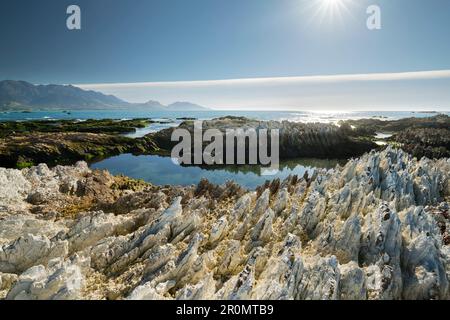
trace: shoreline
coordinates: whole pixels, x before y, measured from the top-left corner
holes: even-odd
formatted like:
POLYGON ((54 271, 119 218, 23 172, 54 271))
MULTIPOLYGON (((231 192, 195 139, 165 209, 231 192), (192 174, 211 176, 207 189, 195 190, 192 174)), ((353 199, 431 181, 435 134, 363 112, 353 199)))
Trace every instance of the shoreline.
MULTIPOLYGON (((63 164, 73 164, 78 160, 95 161, 125 153, 140 154, 169 155, 174 143, 170 141, 170 134, 175 127, 165 129, 137 138, 124 137, 123 132, 132 132, 151 123, 160 123, 148 118, 129 120, 91 120, 80 122, 73 120, 9 122, 0 122, 0 166, 21 168, 44 162, 50 165, 63 164)), ((339 158, 346 159, 359 156, 373 149, 380 150, 386 146, 376 146, 375 132, 391 132, 396 134, 384 141, 389 144, 400 146, 418 158, 425 156, 432 158, 448 157, 450 153, 450 117, 445 114, 427 118, 408 118, 391 121, 372 119, 350 120, 341 121, 339 125, 289 122, 251 120, 247 118, 230 116, 204 121, 206 127, 222 129, 240 127, 257 127, 278 128, 281 132, 280 159, 306 158, 320 158, 324 159, 339 158)), ((185 120, 177 127, 192 130, 192 120, 185 120)))

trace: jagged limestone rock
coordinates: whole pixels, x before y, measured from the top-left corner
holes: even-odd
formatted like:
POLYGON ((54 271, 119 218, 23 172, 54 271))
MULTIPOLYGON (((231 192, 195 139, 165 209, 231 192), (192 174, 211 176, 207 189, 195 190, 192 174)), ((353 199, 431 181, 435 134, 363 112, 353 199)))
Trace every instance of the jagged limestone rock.
POLYGON ((12 287, 5 299, 12 300, 49 300, 47 299, 57 300, 80 299, 85 282, 84 275, 84 271, 89 262, 80 260, 77 256, 67 261, 58 258, 50 261, 46 267, 42 265, 37 265, 30 268, 20 275, 16 284, 12 287))
POLYGON ((44 165, 22 170, 0 170, 0 181, 11 184, 11 188, 0 187, 0 298, 21 299, 355 299, 450 299, 450 238, 449 189, 450 160, 415 159, 401 150, 389 148, 382 152, 371 152, 332 170, 315 170, 313 174, 270 182, 254 191, 246 191, 233 185, 215 186, 204 181, 197 187, 159 187, 145 184, 135 189, 136 184, 102 171, 91 171, 83 162, 71 167, 60 166, 50 169, 44 165))
POLYGON ((27 234, 8 244, 6 244, 0 247, 0 272, 13 273, 20 273, 32 266, 37 264, 44 263, 54 258, 65 257, 68 252, 68 245, 67 241, 52 241, 45 236, 37 235, 27 234))

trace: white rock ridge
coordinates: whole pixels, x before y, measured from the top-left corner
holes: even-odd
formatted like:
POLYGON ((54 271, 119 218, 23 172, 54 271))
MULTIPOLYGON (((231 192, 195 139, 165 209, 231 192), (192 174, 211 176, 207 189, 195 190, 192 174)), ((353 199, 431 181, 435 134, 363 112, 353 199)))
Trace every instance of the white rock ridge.
POLYGON ((246 191, 236 185, 216 186, 203 182, 196 187, 158 187, 111 175, 107 172, 91 171, 85 163, 50 169, 45 165, 19 171, 0 169, 0 298, 11 299, 380 299, 450 299, 450 216, 448 202, 450 198, 450 160, 417 160, 400 150, 389 148, 380 153, 372 152, 333 170, 321 170, 309 178, 288 177, 285 181, 275 181, 254 191, 246 191))

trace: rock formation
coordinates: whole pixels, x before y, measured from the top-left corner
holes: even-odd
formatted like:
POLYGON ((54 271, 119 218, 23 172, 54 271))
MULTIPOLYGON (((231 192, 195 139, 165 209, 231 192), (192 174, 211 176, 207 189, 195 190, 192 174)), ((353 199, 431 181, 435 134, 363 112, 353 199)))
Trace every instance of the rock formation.
POLYGON ((47 133, 34 132, 21 135, 10 136, 0 140, 0 165, 11 168, 23 168, 32 166, 39 163, 46 163, 53 166, 57 164, 63 164, 67 165, 76 163, 78 161, 83 160, 91 162, 101 160, 108 157, 125 153, 139 154, 158 153, 158 148, 150 139, 146 138, 133 139, 127 137, 104 134, 85 133, 81 132, 47 133))
POLYGON ((148 138, 140 138, 134 139, 126 137, 120 134, 133 132, 138 128, 143 128, 154 121, 147 119, 119 120, 104 119, 83 121, 71 120, 58 120, 12 121, 0 122, 0 167, 19 168, 29 167, 41 163, 46 163, 53 166, 59 164, 71 165, 82 159, 91 162, 122 153, 144 154, 157 152, 159 148, 148 138))
POLYGON ((381 152, 371 152, 332 170, 320 170, 303 177, 292 176, 283 181, 273 181, 251 192, 233 184, 214 186, 203 180, 197 187, 159 187, 121 177, 115 177, 104 171, 91 171, 83 161, 73 166, 49 168, 45 165, 20 170, 0 168, 0 297, 7 299, 450 299, 450 220, 448 203, 450 195, 450 159, 417 160, 401 150, 388 148, 381 152))
MULTIPOLYGON (((270 133, 270 129, 278 129, 280 134, 279 145, 280 145, 279 154, 281 159, 309 157, 320 158, 340 158, 345 159, 351 157, 358 156, 378 147, 370 139, 352 136, 346 131, 333 124, 313 123, 300 123, 285 121, 263 121, 253 120, 243 117, 228 116, 207 121, 203 121, 203 130, 213 129, 217 129, 224 133, 229 129, 241 128, 244 132, 249 129, 253 129, 258 132, 266 128, 270 133)), ((172 133, 175 128, 168 128, 148 135, 161 149, 170 150, 179 142, 170 140, 172 133)), ((178 128, 187 130, 193 134, 194 128, 193 121, 186 121, 180 124, 178 128)), ((209 143, 205 142, 204 147, 209 143)), ((225 153, 225 143, 224 145, 224 155, 225 153)), ((245 147, 249 148, 248 143, 245 147)))
POLYGON ((340 121, 340 124, 346 124, 355 128, 355 132, 358 134, 368 134, 373 135, 377 132, 398 132, 409 129, 429 128, 436 129, 450 129, 450 116, 445 114, 436 114, 438 115, 423 117, 417 117, 403 118, 396 120, 391 120, 371 118, 366 118, 354 120, 352 119, 340 121))
POLYGON ((450 155, 450 116, 444 114, 440 114, 435 116, 422 118, 421 117, 413 118, 406 118, 390 121, 375 119, 346 120, 341 122, 340 125, 355 128, 347 131, 349 135, 364 136, 373 136, 378 132, 393 133, 392 137, 386 139, 385 141, 396 146, 400 146, 403 150, 418 158, 426 157, 431 158, 448 158, 450 155))
POLYGON ((433 158, 437 158, 450 157, 450 122, 447 128, 443 128, 437 129, 429 128, 407 129, 396 134, 393 138, 394 141, 402 145, 402 149, 418 158, 424 157, 433 158))

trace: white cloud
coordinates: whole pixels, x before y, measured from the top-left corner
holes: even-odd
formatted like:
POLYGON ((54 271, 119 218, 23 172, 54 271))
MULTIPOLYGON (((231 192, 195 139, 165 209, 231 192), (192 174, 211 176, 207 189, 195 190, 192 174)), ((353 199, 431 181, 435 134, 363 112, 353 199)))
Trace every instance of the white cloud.
POLYGON ((385 109, 432 108, 436 107, 450 109, 450 70, 436 70, 431 71, 361 74, 284 77, 250 78, 218 80, 188 81, 159 82, 114 83, 80 84, 76 86, 84 89, 95 90, 109 94, 113 94, 123 99, 134 102, 143 102, 149 100, 159 100, 164 103, 169 103, 179 100, 186 100, 217 108, 226 108, 269 109, 277 107, 292 109, 359 109, 376 108, 385 109))
POLYGON ((117 83, 80 84, 76 86, 81 88, 92 89, 99 89, 106 88, 110 89, 115 88, 127 88, 131 87, 135 88, 158 87, 188 87, 230 85, 261 85, 268 84, 272 85, 300 83, 322 83, 339 82, 362 81, 383 81, 406 80, 436 79, 445 78, 450 78, 450 70, 437 70, 435 71, 403 72, 399 73, 383 73, 361 74, 335 75, 309 76, 285 77, 246 78, 238 79, 212 80, 188 81, 156 82, 117 83))

